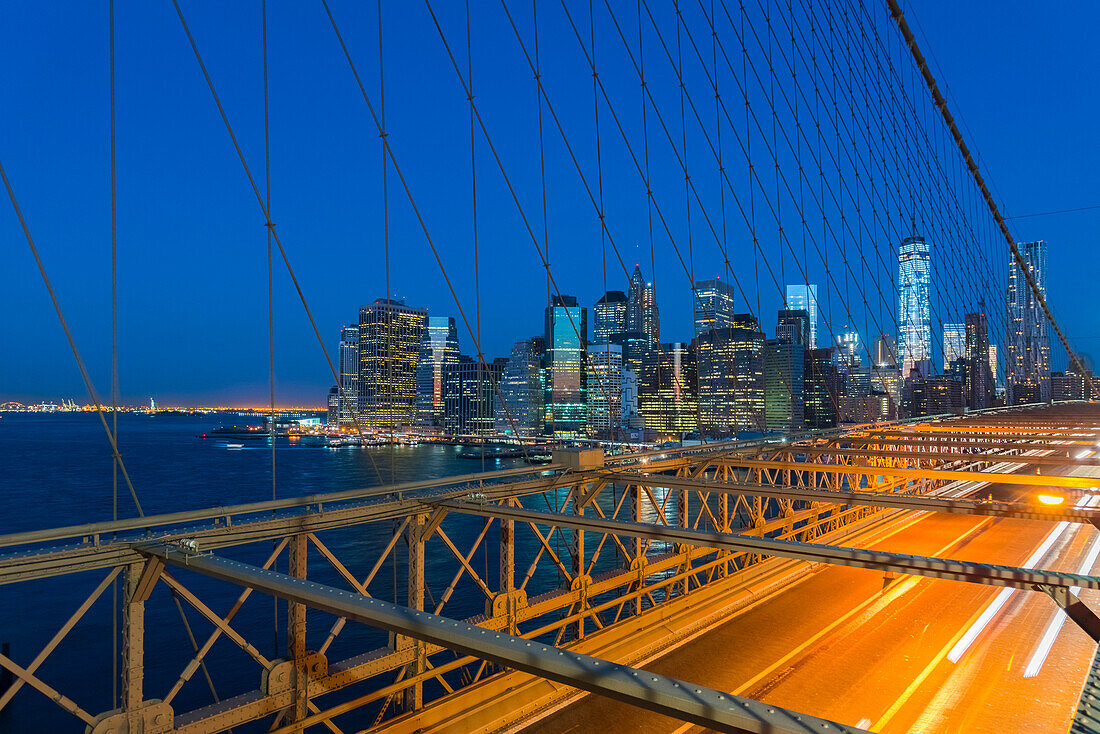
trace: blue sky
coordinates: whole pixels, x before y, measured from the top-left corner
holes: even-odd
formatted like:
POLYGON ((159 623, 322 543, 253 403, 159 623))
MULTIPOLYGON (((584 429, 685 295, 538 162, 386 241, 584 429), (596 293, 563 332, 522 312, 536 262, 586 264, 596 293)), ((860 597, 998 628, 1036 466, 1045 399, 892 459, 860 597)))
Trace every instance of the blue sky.
MULTIPOLYGON (((124 401, 195 404, 264 402, 267 392, 267 287, 265 223, 170 3, 117 0, 118 210, 120 381, 124 401)), ((0 154, 79 345, 101 393, 110 383, 110 250, 106 2, 13 4, 0 27, 0 154)), ((1100 204, 1100 149, 1095 142, 1096 100, 1089 87, 1098 67, 1093 35, 1100 9, 1085 3, 1054 5, 918 2, 906 8, 1007 216, 1100 204)), ((356 319, 358 306, 386 293, 379 137, 319 3, 269 2, 272 216, 328 347, 333 350, 340 326, 356 319)), ((467 101, 424 4, 386 2, 384 6, 387 123, 393 148, 472 326, 479 292, 483 347, 488 357, 506 355, 514 340, 540 332, 546 297, 545 270, 480 132, 476 142, 480 283, 473 279, 469 121, 467 101)), ((693 202, 689 230, 682 170, 651 110, 648 114, 653 189, 681 254, 656 222, 652 260, 644 187, 605 103, 599 108, 606 226, 619 254, 602 238, 596 211, 544 106, 550 262, 559 287, 590 307, 605 287, 623 289, 635 262, 656 282, 664 341, 690 339, 692 319, 687 270, 698 279, 728 275, 710 226, 721 229, 717 166, 688 106, 682 132, 677 79, 651 27, 644 25, 647 80, 677 147, 686 141, 688 166, 712 224, 693 202)), ((84 396, 79 375, 11 207, 0 201, 1 318, 0 401, 84 396)), ((529 222, 541 243, 543 224, 535 91, 530 71, 499 2, 472 4, 474 94, 529 222)), ((182 6, 247 157, 263 186, 263 135, 259 3, 184 0, 182 6)), ((1083 351, 1100 355, 1100 333, 1092 297, 1097 211, 1011 220, 1016 237, 1050 242, 1050 300, 1062 325, 1083 351)), ((743 99, 719 56, 719 82, 730 113, 754 156, 764 191, 753 191, 735 131, 722 126, 725 166, 744 206, 752 199, 760 247, 779 281, 799 282, 791 251, 802 251, 797 214, 787 200, 780 214, 794 250, 785 249, 764 200, 777 188, 766 152, 771 122, 763 92, 744 77, 763 128, 745 132, 743 99)), ((542 3, 539 10, 544 82, 594 196, 598 195, 591 75, 560 5, 542 3)), ((320 403, 332 380, 290 279, 276 260, 275 292, 277 398, 283 404, 320 403)), ((392 168, 389 195, 390 291, 437 314, 457 315, 457 308, 392 168)), ((892 318, 890 284, 877 260, 889 263, 892 229, 884 224, 881 235, 862 237, 868 310, 851 283, 839 285, 827 316, 834 331, 847 322, 843 299, 865 339, 892 318)), ((638 80, 605 6, 596 4, 597 66, 636 155, 642 139, 638 80)), ((748 310, 758 311, 769 334, 781 299, 727 190, 725 241, 748 310)), ((335 0, 332 8, 373 101, 378 102, 377 20, 373 6, 335 0)), ((1004 256, 990 233, 976 250, 943 257, 937 308, 939 321, 961 321, 963 266, 986 265, 1003 283, 1004 256)), ((684 34, 684 83, 709 127, 719 110, 684 34)), ((465 73, 465 16, 459 3, 435 3, 439 20, 465 73)), ((713 60, 699 5, 684 3, 684 14, 708 65, 713 60)), ((673 54, 676 25, 671 3, 648 3, 673 54)), ((631 45, 637 42, 635 3, 611 3, 631 45)), ((526 44, 533 41, 530 4, 509 3, 526 44)), ((720 17, 719 34, 739 73, 740 44, 720 17)), ((810 243, 805 277, 824 284, 824 265, 810 243)), ((760 0, 747 19, 766 36, 764 11, 780 12, 776 4, 760 0)), ((587 44, 588 4, 568 4, 587 44)), ((763 46, 749 50, 767 75, 763 46)), ((878 31, 895 38, 880 9, 878 31)), ((461 349, 475 351, 460 322, 461 349)))

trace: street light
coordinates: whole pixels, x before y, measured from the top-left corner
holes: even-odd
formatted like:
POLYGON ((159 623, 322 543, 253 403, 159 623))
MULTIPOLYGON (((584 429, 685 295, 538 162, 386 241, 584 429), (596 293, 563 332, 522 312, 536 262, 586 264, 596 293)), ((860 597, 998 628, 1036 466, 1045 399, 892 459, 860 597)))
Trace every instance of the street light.
POLYGON ((1059 505, 1064 503, 1065 499, 1063 496, 1042 494, 1038 494, 1037 498, 1041 503, 1049 505, 1059 505))

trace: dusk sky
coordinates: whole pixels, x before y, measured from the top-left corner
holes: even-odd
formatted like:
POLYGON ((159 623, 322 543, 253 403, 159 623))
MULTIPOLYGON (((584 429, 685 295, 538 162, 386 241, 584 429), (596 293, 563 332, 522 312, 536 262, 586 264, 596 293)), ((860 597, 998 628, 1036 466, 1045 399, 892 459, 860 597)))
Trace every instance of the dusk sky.
MULTIPOLYGON (((265 222, 170 1, 116 3, 120 383, 124 403, 259 404, 266 402, 269 369, 265 222)), ((106 1, 10 4, 0 31, 0 157, 100 395, 107 396, 110 359, 110 224, 107 11, 106 1)), ((907 2, 906 11, 1006 217, 1100 205, 1096 40, 1100 7, 1092 3, 998 3, 907 2)), ((272 0, 269 4, 272 218, 331 353, 342 325, 356 321, 358 307, 386 294, 379 137, 320 4, 272 0)), ((464 93, 424 4, 385 2, 384 11, 388 137, 471 325, 476 313, 472 258, 469 112, 464 93)), ((550 262, 560 289, 591 308, 605 287, 624 290, 635 263, 655 282, 664 342, 691 340, 691 293, 684 269, 663 231, 657 232, 651 261, 645 190, 605 104, 600 119, 607 226, 623 262, 601 240, 599 223, 562 140, 544 106, 550 262)), ((7 196, 0 200, 0 344, 0 400, 86 399, 82 381, 7 196)), ((486 357, 506 356, 515 340, 542 332, 546 273, 480 131, 477 136, 481 327, 486 357)), ((472 3, 474 94, 531 226, 541 242, 543 228, 534 82, 500 3, 472 3)), ((264 176, 263 108, 259 2, 181 1, 187 19, 261 190, 264 176)), ((1100 209, 1009 220, 1016 239, 1049 242, 1049 302, 1077 350, 1100 359, 1095 284, 1100 209)), ((591 73, 559 4, 539 7, 545 84, 590 184, 596 182, 591 73)), ((333 381, 289 276, 275 253, 277 403, 321 405, 333 381)), ((389 181, 390 292, 439 316, 459 314, 392 167, 389 181)), ((633 147, 642 145, 639 85, 605 5, 596 4, 597 63, 633 147)), ((782 297, 754 262, 752 242, 727 199, 729 259, 770 335, 782 297)), ((688 242, 683 175, 651 112, 649 133, 653 187, 682 250, 688 242)), ((378 102, 377 20, 373 5, 336 0, 330 4, 374 103, 378 102)), ((645 48, 647 79, 679 145, 680 102, 673 70, 649 27, 645 48)), ((717 172, 688 109, 687 148, 710 215, 718 218, 717 172)), ((695 206, 690 267, 697 280, 726 274, 721 253, 695 206)), ((441 24, 465 74, 465 16, 459 3, 436 2, 441 24)), ((685 46, 685 82, 709 125, 715 121, 713 92, 685 46)), ((991 264, 982 249, 971 260, 992 273, 1002 296, 1007 252, 1003 240, 984 245, 1004 258, 991 264)), ((728 127, 721 132, 734 185, 745 185, 745 162, 728 127)), ((697 4, 685 3, 684 11, 709 64, 712 50, 697 4)), ((632 45, 639 35, 635 3, 611 3, 632 45)), ((670 42, 676 27, 671 2, 649 3, 670 42)), ((530 3, 508 3, 528 45, 532 40, 530 3)), ((718 75, 741 125, 745 106, 727 71, 718 75)), ((852 300, 859 332, 870 340, 874 315, 852 300)), ((944 292, 940 320, 961 321, 962 306, 944 292)), ((587 44, 588 4, 569 3, 587 44)), ((774 221, 760 240, 780 264, 774 221)), ((880 11, 877 27, 895 49, 897 33, 880 11)), ((740 44, 720 20, 718 31, 739 60, 740 44)), ((836 304, 826 316, 837 329, 847 320, 836 304)), ((822 265, 811 261, 806 277, 822 283, 822 265)), ((476 353, 460 320, 461 351, 476 353)), ((1056 370, 1065 367, 1064 350, 1054 348, 1056 370)), ((783 281, 800 282, 788 260, 783 281)), ((896 243, 876 241, 887 259, 896 243)), ((1003 302, 988 310, 1002 320, 1003 302)), ((948 269, 943 280, 966 278, 948 269)))

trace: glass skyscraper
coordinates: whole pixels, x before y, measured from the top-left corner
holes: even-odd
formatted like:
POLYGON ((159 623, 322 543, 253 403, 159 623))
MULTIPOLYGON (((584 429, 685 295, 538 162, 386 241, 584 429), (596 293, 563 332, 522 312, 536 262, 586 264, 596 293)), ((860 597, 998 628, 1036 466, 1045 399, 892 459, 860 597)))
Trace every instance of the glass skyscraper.
POLYGON ((675 436, 696 430, 697 424, 697 376, 694 356, 685 343, 670 343, 660 345, 648 354, 643 363, 642 372, 639 382, 639 409, 645 428, 667 436, 675 436))
MULTIPOLYGON (((1012 257, 1010 262, 1006 309, 1006 374, 1007 400, 1009 404, 1021 404, 1050 401, 1050 349, 1048 321, 1023 272, 1012 257)), ((1047 247, 1044 241, 1016 244, 1029 272, 1045 299, 1047 247)))
POLYGON ((606 343, 614 336, 627 331, 627 311, 628 297, 623 291, 607 291, 594 306, 594 342, 600 344, 606 343))
POLYGON ((523 437, 536 436, 543 432, 544 424, 544 398, 541 374, 543 353, 545 349, 543 337, 533 337, 515 343, 504 370, 500 386, 501 403, 497 403, 495 419, 496 432, 502 434, 513 434, 523 437))
POLYGON ((695 343, 699 390, 699 428, 701 432, 717 436, 729 436, 741 431, 764 431, 766 427, 765 418, 765 336, 759 329, 757 319, 747 315, 736 315, 735 326, 725 329, 712 330, 697 338, 695 343))
POLYGON ((660 342, 659 314, 652 284, 645 281, 640 269, 637 265, 631 276, 627 304, 627 332, 638 332, 645 335, 648 347, 652 348, 660 342))
POLYGON ((603 435, 611 437, 611 432, 620 426, 622 410, 622 375, 623 371, 622 346, 604 343, 590 346, 587 355, 587 411, 588 433, 592 435, 603 435))
POLYGON ((695 337, 697 337, 712 329, 719 328, 728 328, 733 325, 734 309, 734 291, 728 282, 717 279, 695 282, 694 303, 695 337))
POLYGON ((818 305, 817 284, 788 284, 786 288, 786 310, 801 310, 806 312, 809 322, 809 338, 806 344, 808 349, 816 349, 818 344, 817 335, 818 305))
POLYGON ((489 435, 493 433, 495 420, 496 388, 502 377, 508 359, 500 358, 490 363, 482 364, 466 355, 459 355, 458 360, 443 367, 443 426, 450 435, 489 435))
POLYGON ((899 331, 898 344, 901 372, 903 379, 908 377, 910 370, 920 362, 927 368, 931 355, 930 299, 930 255, 928 243, 923 237, 913 236, 904 240, 899 249, 899 276, 898 281, 899 297, 898 320, 899 331))
POLYGON ((586 359, 587 309, 578 305, 575 297, 566 295, 560 296, 554 295, 545 312, 544 404, 545 419, 544 430, 547 435, 570 436, 584 435, 587 427, 587 388, 586 359))
POLYGON ((359 332, 359 422, 362 427, 384 428, 412 423, 415 412, 417 389, 416 368, 427 309, 407 307, 403 300, 379 298, 374 303, 360 307, 359 332))
POLYGON ((336 412, 336 418, 339 425, 353 425, 358 412, 359 342, 359 330, 358 325, 350 325, 342 329, 339 349, 340 371, 340 381, 338 389, 336 412))
POLYGON ((459 356, 459 348, 456 324, 454 317, 444 316, 429 316, 426 320, 422 336, 416 369, 417 381, 416 415, 414 420, 418 426, 443 426, 444 407, 443 382, 445 366, 457 363, 459 356))
POLYGON ((952 363, 965 356, 966 352, 966 324, 946 323, 943 326, 943 370, 945 374, 950 368, 952 363))
POLYGON ((993 406, 994 374, 990 368, 990 351, 992 347, 989 341, 987 318, 984 312, 965 314, 965 349, 964 354, 967 364, 965 392, 968 406, 974 410, 993 406))

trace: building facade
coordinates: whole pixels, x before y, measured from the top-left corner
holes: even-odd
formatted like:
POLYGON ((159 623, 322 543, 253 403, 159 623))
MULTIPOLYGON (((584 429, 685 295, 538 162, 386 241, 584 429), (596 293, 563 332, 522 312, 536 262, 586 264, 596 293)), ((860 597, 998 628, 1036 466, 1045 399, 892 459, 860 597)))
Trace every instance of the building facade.
POLYGON ((622 407, 622 377, 623 373, 622 350, 621 346, 606 343, 591 346, 587 355, 587 432, 590 436, 613 437, 614 431, 621 425, 622 407))
POLYGON ((660 343, 660 333, 659 314, 653 286, 645 281, 640 269, 637 265, 631 276, 628 294, 627 313, 627 326, 626 331, 644 334, 648 347, 652 348, 660 343))
POLYGON ((697 429, 697 376, 695 359, 687 344, 678 342, 659 345, 652 350, 643 364, 639 390, 639 411, 646 430, 663 436, 674 437, 697 429))
POLYGON ((765 337, 754 318, 739 314, 735 319, 739 326, 709 331, 696 339, 695 348, 698 371, 699 397, 699 427, 701 432, 713 436, 730 436, 742 431, 764 431, 766 427, 765 368, 765 337))
POLYGON ((352 325, 342 328, 339 349, 340 371, 340 378, 336 411, 338 424, 342 426, 354 425, 358 410, 359 342, 359 332, 358 325, 352 325))
POLYGON ((943 372, 947 371, 952 363, 966 356, 966 324, 946 323, 943 326, 943 372))
MULTIPOLYGON (((1019 404, 1050 401, 1051 397, 1050 386, 1050 357, 1049 326, 1038 300, 1028 283, 1025 274, 1013 257, 1010 261, 1006 308, 1006 371, 1005 378, 1008 404, 1019 404)), ((1046 281, 1047 247, 1044 241, 1017 244, 1027 271, 1035 281, 1040 293, 1046 298, 1046 281)))
POLYGON ((444 384, 444 373, 447 366, 457 363, 459 356, 459 346, 455 318, 446 316, 428 316, 422 335, 416 370, 417 374, 417 393, 415 422, 417 426, 434 427, 443 426, 444 404, 443 388, 444 384))
POLYGON ((931 263, 929 245, 923 237, 914 236, 905 239, 899 249, 899 273, 898 282, 899 298, 898 319, 899 333, 897 342, 902 375, 907 376, 912 369, 931 359, 930 294, 930 275, 931 263))
POLYGON ((586 369, 587 347, 587 309, 577 305, 576 297, 565 295, 559 297, 554 295, 545 312, 544 400, 544 434, 551 436, 582 436, 587 428, 587 376, 586 369))
POLYGON ((816 349, 818 344, 818 296, 816 284, 795 284, 786 286, 786 310, 804 310, 807 314, 809 325, 809 337, 806 343, 808 349, 816 349))
POLYGON ((507 358, 499 358, 490 363, 482 364, 466 355, 459 355, 458 361, 443 366, 443 399, 444 403, 443 420, 444 431, 452 435, 490 435, 494 432, 497 388, 503 376, 507 358))
POLYGON ((542 362, 545 345, 543 337, 533 337, 515 343, 503 373, 500 386, 500 396, 503 402, 497 405, 495 417, 496 433, 522 436, 529 437, 540 435, 544 428, 544 395, 542 381, 542 362))
POLYGON ((608 291, 597 302, 593 309, 593 343, 602 344, 611 341, 612 337, 627 331, 627 309, 628 299, 626 294, 621 291, 608 291))
POLYGON ((417 378, 416 367, 427 313, 426 309, 407 307, 403 300, 379 298, 374 303, 360 307, 359 332, 359 360, 358 393, 359 423, 361 427, 386 428, 412 423, 415 413, 417 390, 417 378))
POLYGON ((992 346, 989 342, 989 338, 987 318, 984 312, 965 314, 965 342, 964 355, 967 365, 966 381, 964 388, 966 403, 972 409, 981 409, 993 406, 994 385, 994 375, 991 368, 989 356, 992 346))
POLYGON ((712 280, 699 281, 695 283, 693 298, 694 304, 695 338, 713 329, 728 328, 732 326, 735 312, 734 303, 734 290, 728 282, 717 278, 712 280))

